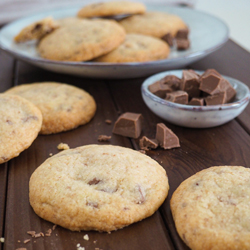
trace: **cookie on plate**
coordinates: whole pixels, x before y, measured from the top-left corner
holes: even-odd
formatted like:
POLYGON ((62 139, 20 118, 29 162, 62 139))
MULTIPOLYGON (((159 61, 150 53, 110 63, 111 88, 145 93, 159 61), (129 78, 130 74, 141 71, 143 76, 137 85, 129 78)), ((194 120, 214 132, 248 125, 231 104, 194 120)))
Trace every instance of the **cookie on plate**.
POLYGON ((141 14, 145 13, 146 9, 145 5, 143 3, 126 1, 111 1, 107 2, 93 3, 85 6, 81 9, 79 11, 77 15, 77 16, 82 18, 91 17, 102 17, 119 15, 128 14, 141 14))
POLYGON ((5 92, 5 93, 17 95, 21 96, 25 98, 37 106, 41 110, 43 117, 43 122, 40 134, 47 134, 56 133, 64 131, 70 130, 84 124, 88 123, 94 115, 96 110, 96 105, 95 101, 92 96, 85 91, 77 87, 66 84, 53 82, 42 82, 40 83, 24 84, 12 88, 5 92))
POLYGON ((159 38, 161 38, 165 36, 169 33, 174 37, 175 37, 178 31, 178 30, 187 28, 187 26, 181 18, 175 15, 162 12, 146 12, 145 14, 139 15, 135 15, 124 19, 119 22, 125 29, 127 33, 137 33, 152 36, 159 38))
POLYGON ((41 57, 51 60, 64 61, 86 61, 102 55, 111 51, 116 48, 124 41, 126 34, 123 28, 116 22, 112 20, 105 20, 95 19, 91 20, 83 19, 78 19, 76 18, 71 20, 70 24, 62 26, 43 38, 38 45, 38 51, 41 57))
POLYGON ((24 42, 32 40, 39 40, 43 37, 59 27, 58 23, 51 17, 46 17, 46 18, 31 24, 24 28, 14 37, 14 41, 18 43, 24 42))
POLYGON ((199 172, 186 180, 180 185, 174 193, 171 199, 171 208, 177 231, 182 239, 191 249, 198 250, 234 250, 238 249, 245 250, 250 249, 250 225, 249 221, 250 215, 250 169, 239 166, 220 166, 218 167, 212 167, 199 172))
POLYGON ((42 122, 42 115, 40 111, 37 107, 27 100, 21 97, 12 95, 0 94, 0 164, 6 162, 11 159, 19 155, 23 151, 30 146, 37 136, 41 128, 42 122))
POLYGON ((111 62, 115 63, 128 62, 142 62, 159 60, 167 58, 169 54, 170 50, 168 44, 163 41, 157 38, 139 34, 128 34, 124 42, 116 49, 107 54, 96 59, 95 61, 100 62, 111 62))
POLYGON ((156 211, 166 198, 169 189, 168 180, 165 170, 153 159, 137 151, 131 149, 118 146, 106 145, 88 145, 72 149, 70 149, 57 154, 48 159, 34 171, 30 179, 29 186, 29 193, 30 203, 37 215, 44 219, 61 226, 74 231, 85 230, 110 231, 119 229, 150 216, 156 211))

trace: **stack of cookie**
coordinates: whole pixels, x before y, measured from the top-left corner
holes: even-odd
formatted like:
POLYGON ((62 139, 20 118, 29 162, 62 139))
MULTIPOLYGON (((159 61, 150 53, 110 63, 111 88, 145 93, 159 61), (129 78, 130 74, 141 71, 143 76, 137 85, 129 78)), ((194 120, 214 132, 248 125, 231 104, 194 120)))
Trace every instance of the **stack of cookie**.
POLYGON ((40 40, 38 44, 38 51, 41 57, 51 60, 62 61, 86 61, 120 63, 125 62, 142 62, 166 59, 170 52, 170 47, 174 44, 173 39, 176 38, 177 49, 187 49, 189 45, 187 25, 178 16, 159 12, 146 12, 146 8, 143 3, 124 1, 114 1, 87 5, 78 11, 77 17, 72 17, 56 21, 51 18, 47 18, 30 25, 22 30, 15 38, 15 42, 24 42, 28 40, 35 39, 40 40), (122 20, 116 21, 116 17, 123 17, 122 20), (185 42, 186 46, 182 46, 185 42))

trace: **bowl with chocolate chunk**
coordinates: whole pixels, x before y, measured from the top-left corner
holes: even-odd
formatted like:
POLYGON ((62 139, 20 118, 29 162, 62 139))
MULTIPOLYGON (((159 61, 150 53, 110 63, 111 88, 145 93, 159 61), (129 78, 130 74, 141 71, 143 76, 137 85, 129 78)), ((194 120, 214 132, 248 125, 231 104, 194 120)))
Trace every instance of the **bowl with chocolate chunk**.
POLYGON ((143 83, 141 87, 142 96, 144 101, 150 110, 163 119, 171 123, 181 126, 195 128, 205 128, 218 126, 224 124, 238 116, 246 107, 248 105, 250 97, 250 92, 248 86, 238 80, 222 75, 214 69, 208 69, 205 71, 183 70, 176 70, 168 71, 156 74, 146 79, 143 83))

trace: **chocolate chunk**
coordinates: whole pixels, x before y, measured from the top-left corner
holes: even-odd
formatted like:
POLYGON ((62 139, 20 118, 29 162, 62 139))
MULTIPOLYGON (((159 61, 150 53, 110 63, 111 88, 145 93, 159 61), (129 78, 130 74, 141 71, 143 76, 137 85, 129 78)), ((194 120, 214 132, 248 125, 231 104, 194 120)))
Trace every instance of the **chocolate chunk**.
POLYGON ((126 112, 119 117, 115 123, 113 130, 113 133, 116 134, 133 138, 137 138, 140 136, 142 128, 142 116, 143 115, 134 113, 126 112))
POLYGON ((161 80, 159 81, 158 81, 150 85, 149 86, 149 91, 155 95, 161 98, 165 98, 166 94, 167 93, 168 93, 172 92, 172 88, 170 86, 163 84, 161 80))
POLYGON ((144 136, 140 139, 139 143, 140 149, 144 150, 148 150, 152 148, 155 148, 153 149, 157 148, 159 143, 158 142, 156 139, 150 139, 145 136, 144 136))
POLYGON ((221 76, 216 74, 213 72, 205 74, 204 73, 201 77, 200 90, 201 90, 211 95, 215 94, 219 92, 221 92, 219 86, 222 82, 222 78, 221 76))
POLYGON ((182 79, 181 86, 180 84, 180 89, 187 92, 190 97, 199 97, 200 93, 200 88, 199 90, 200 84, 199 76, 194 72, 189 70, 183 70, 182 79))
POLYGON ((225 103, 226 101, 226 94, 225 92, 222 92, 206 97, 205 100, 207 106, 212 105, 220 105, 225 103))
POLYGON ((220 73, 214 69, 207 69, 201 76, 201 77, 205 77, 211 74, 214 74, 220 77, 222 77, 220 73))
POLYGON ((177 38, 175 39, 188 39, 189 29, 187 28, 182 29, 178 30, 175 37, 177 38))
POLYGON ((187 50, 190 46, 190 41, 187 39, 176 39, 176 42, 177 50, 187 50))
POLYGON ((173 45, 173 39, 174 39, 172 35, 170 34, 172 33, 167 33, 167 34, 161 37, 161 39, 165 41, 167 44, 168 42, 168 44, 171 48, 173 45))
POLYGON ((217 94, 218 93, 225 92, 226 96, 225 99, 225 103, 229 102, 233 100, 236 94, 236 92, 235 90, 227 80, 220 75, 217 71, 213 70, 208 70, 210 71, 206 71, 201 77, 201 79, 200 90, 201 90, 211 95, 217 94))
POLYGON ((162 148, 166 149, 177 148, 175 147, 180 147, 180 145, 178 137, 168 128, 163 123, 159 123, 157 124, 156 133, 156 138, 159 142, 159 144, 162 148))
POLYGON ((199 98, 193 97, 188 104, 188 105, 199 106, 204 106, 204 99, 203 98, 199 98))
POLYGON ((162 80, 161 78, 161 83, 167 85, 173 90, 178 90, 180 87, 181 79, 177 77, 174 75, 169 75, 165 76, 162 80))
POLYGON ((231 85, 231 83, 226 90, 226 103, 231 102, 233 101, 236 95, 236 91, 231 85))
POLYGON ((103 135, 99 135, 98 137, 98 141, 102 142, 106 142, 110 140, 111 138, 111 136, 103 135))
POLYGON ((180 90, 176 91, 170 93, 167 93, 165 100, 170 101, 176 103, 183 104, 187 104, 188 102, 188 96, 187 92, 180 90))

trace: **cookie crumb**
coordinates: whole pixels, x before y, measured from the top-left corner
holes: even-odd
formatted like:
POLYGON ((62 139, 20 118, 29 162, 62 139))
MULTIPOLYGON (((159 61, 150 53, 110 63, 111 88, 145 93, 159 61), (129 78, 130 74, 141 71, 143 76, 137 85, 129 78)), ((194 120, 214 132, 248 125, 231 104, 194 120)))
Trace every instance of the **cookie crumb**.
POLYGON ((107 120, 106 118, 105 123, 110 125, 111 123, 112 125, 112 121, 108 119, 107 120))
POLYGON ((4 239, 5 240, 2 236, 0 239, 1 244, 2 243, 4 243, 4 239))
POLYGON ((52 230, 56 230, 54 229, 58 226, 57 225, 53 225, 52 230))
POLYGON ((27 250, 27 248, 18 248, 15 250, 27 250))
POLYGON ((94 243, 95 245, 97 241, 98 240, 96 240, 92 242, 94 243))
POLYGON ((49 156, 52 156, 53 154, 54 153, 49 153, 49 156))
POLYGON ((76 244, 77 250, 85 250, 85 247, 81 247, 80 243, 79 243, 77 245, 76 244))
POLYGON ((19 240, 16 242, 20 243, 22 241, 19 240))
POLYGON ((141 153, 146 154, 146 151, 141 149, 142 150, 137 150, 141 153))
POLYGON ((83 239, 88 241, 89 239, 89 238, 88 234, 87 234, 83 236, 83 239))
MULTIPOLYGON (((35 238, 40 238, 38 237, 44 236, 44 234, 40 232, 41 233, 36 233, 34 236, 35 238)), ((33 236, 32 236, 32 237, 33 237, 33 236)))
POLYGON ((98 137, 98 141, 105 142, 110 140, 111 138, 111 136, 103 135, 99 135, 98 137))
POLYGON ((57 149, 62 150, 66 150, 70 148, 68 145, 69 144, 64 143, 60 143, 57 147, 57 149))
POLYGON ((27 231, 27 234, 32 235, 30 236, 35 237, 36 232, 34 231, 27 231))
POLYGON ((45 236, 51 236, 52 230, 53 229, 48 229, 45 234, 45 236))
POLYGON ((31 241, 30 239, 27 239, 22 242, 25 244, 31 241))

